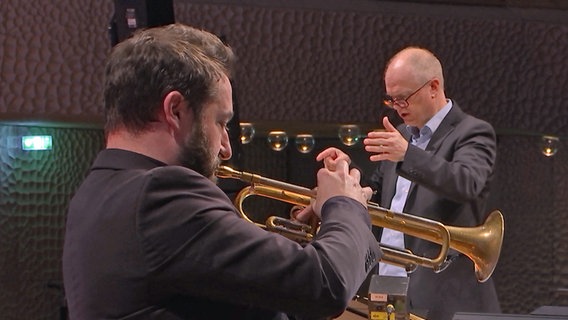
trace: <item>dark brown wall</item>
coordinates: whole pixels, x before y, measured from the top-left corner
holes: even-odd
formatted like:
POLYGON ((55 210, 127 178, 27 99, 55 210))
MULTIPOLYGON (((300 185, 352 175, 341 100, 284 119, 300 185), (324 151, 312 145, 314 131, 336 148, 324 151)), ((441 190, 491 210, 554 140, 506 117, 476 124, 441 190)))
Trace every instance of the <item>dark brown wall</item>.
MULTIPOLYGON (((448 95, 457 100, 463 109, 492 123, 499 132, 499 153, 492 207, 501 209, 506 219, 506 234, 501 259, 494 275, 505 313, 526 313, 542 305, 568 305, 568 295, 559 289, 568 288, 568 160, 568 93, 568 11, 564 8, 532 8, 525 6, 478 6, 354 0, 266 1, 202 1, 176 0, 175 5, 176 21, 208 29, 226 37, 241 59, 235 80, 241 120, 302 122, 306 130, 324 123, 352 122, 366 124, 376 121, 384 111, 379 102, 384 90, 381 81, 384 62, 397 50, 407 45, 424 45, 437 53, 445 66, 448 95), (560 152, 549 159, 539 153, 538 145, 542 132, 561 136, 560 152)), ((113 1, 56 1, 3 0, 0 4, 0 277, 0 312, 6 319, 56 319, 61 300, 56 289, 47 289, 47 283, 60 283, 60 257, 67 200, 82 178, 96 151, 102 147, 102 132, 96 127, 102 119, 101 88, 104 60, 110 48, 106 30, 113 8, 113 1), (54 136, 54 151, 25 153, 13 148, 13 138, 29 133, 46 132, 54 136)), ((252 144, 243 146, 244 168, 269 176, 307 184, 304 171, 314 170, 307 157, 293 152, 275 153, 259 138, 252 144)), ((365 159, 361 148, 346 149, 354 156, 365 159)), ((318 139, 318 149, 333 143, 328 139, 318 139)))

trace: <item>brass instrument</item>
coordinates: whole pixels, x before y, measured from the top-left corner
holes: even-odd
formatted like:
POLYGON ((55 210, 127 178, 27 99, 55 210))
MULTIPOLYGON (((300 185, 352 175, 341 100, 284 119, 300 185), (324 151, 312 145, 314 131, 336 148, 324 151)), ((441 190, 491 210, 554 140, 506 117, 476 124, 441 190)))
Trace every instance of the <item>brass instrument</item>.
MULTIPOLYGON (((373 202, 367 202, 368 209, 373 225, 396 230, 409 235, 439 244, 441 248, 438 256, 432 259, 415 255, 408 250, 402 250, 381 245, 383 253, 381 262, 404 267, 408 272, 412 272, 419 266, 432 268, 436 273, 445 269, 451 263, 447 259, 449 249, 455 250, 467 256, 474 263, 476 277, 479 282, 485 282, 492 274, 498 261, 503 240, 504 222, 502 214, 497 210, 491 212, 483 224, 476 227, 465 227, 447 226, 435 221, 403 213, 394 212, 384 208, 373 202)), ((238 179, 251 185, 239 191, 234 201, 240 215, 248 221, 264 229, 279 233, 294 240, 302 242, 308 242, 312 240, 317 228, 279 217, 269 217, 264 225, 253 221, 244 213, 243 203, 246 198, 253 195, 257 195, 302 206, 308 206, 315 197, 315 192, 311 189, 267 178, 254 174, 235 170, 226 166, 220 166, 216 173, 217 177, 238 179)))

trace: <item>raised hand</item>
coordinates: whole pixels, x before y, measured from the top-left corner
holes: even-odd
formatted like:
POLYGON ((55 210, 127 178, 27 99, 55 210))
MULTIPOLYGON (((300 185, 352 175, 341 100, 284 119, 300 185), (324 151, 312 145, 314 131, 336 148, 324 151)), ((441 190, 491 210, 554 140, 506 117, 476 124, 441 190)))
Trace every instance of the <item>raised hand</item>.
POLYGON ((385 131, 373 131, 368 133, 367 138, 364 139, 365 149, 368 152, 373 153, 368 157, 372 161, 381 161, 386 160, 394 162, 402 161, 408 148, 408 142, 390 122, 387 117, 383 117, 383 124, 385 128, 385 131))

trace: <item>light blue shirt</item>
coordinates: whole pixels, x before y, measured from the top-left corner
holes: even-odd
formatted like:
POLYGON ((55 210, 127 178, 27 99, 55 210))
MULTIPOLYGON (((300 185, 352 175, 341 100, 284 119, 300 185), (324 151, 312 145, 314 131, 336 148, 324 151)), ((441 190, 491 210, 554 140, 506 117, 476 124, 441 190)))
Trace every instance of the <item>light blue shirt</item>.
MULTIPOLYGON (((452 101, 448 99, 448 103, 427 122, 422 129, 415 127, 407 126, 406 128, 411 134, 410 143, 423 150, 425 150, 432 136, 452 107, 452 101)), ((411 181, 398 175, 396 186, 396 191, 391 203, 390 210, 397 212, 403 212, 406 201, 411 184, 411 181)), ((404 236, 402 232, 384 228, 382 234, 380 243, 398 248, 405 249, 404 236)), ((379 263, 379 274, 382 275, 407 277, 406 269, 383 263, 379 263)))

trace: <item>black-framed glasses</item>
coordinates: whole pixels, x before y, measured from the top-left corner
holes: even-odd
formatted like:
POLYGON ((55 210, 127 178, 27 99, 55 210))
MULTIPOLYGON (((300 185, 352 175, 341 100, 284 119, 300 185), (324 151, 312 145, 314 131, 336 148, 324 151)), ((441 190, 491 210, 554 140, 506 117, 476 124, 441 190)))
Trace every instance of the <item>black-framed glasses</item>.
POLYGON ((417 93, 429 83, 433 80, 429 80, 426 82, 416 90, 410 94, 404 99, 397 99, 387 95, 384 97, 383 102, 387 107, 395 109, 394 108, 396 105, 400 108, 405 108, 409 106, 408 99, 409 99, 417 93))

